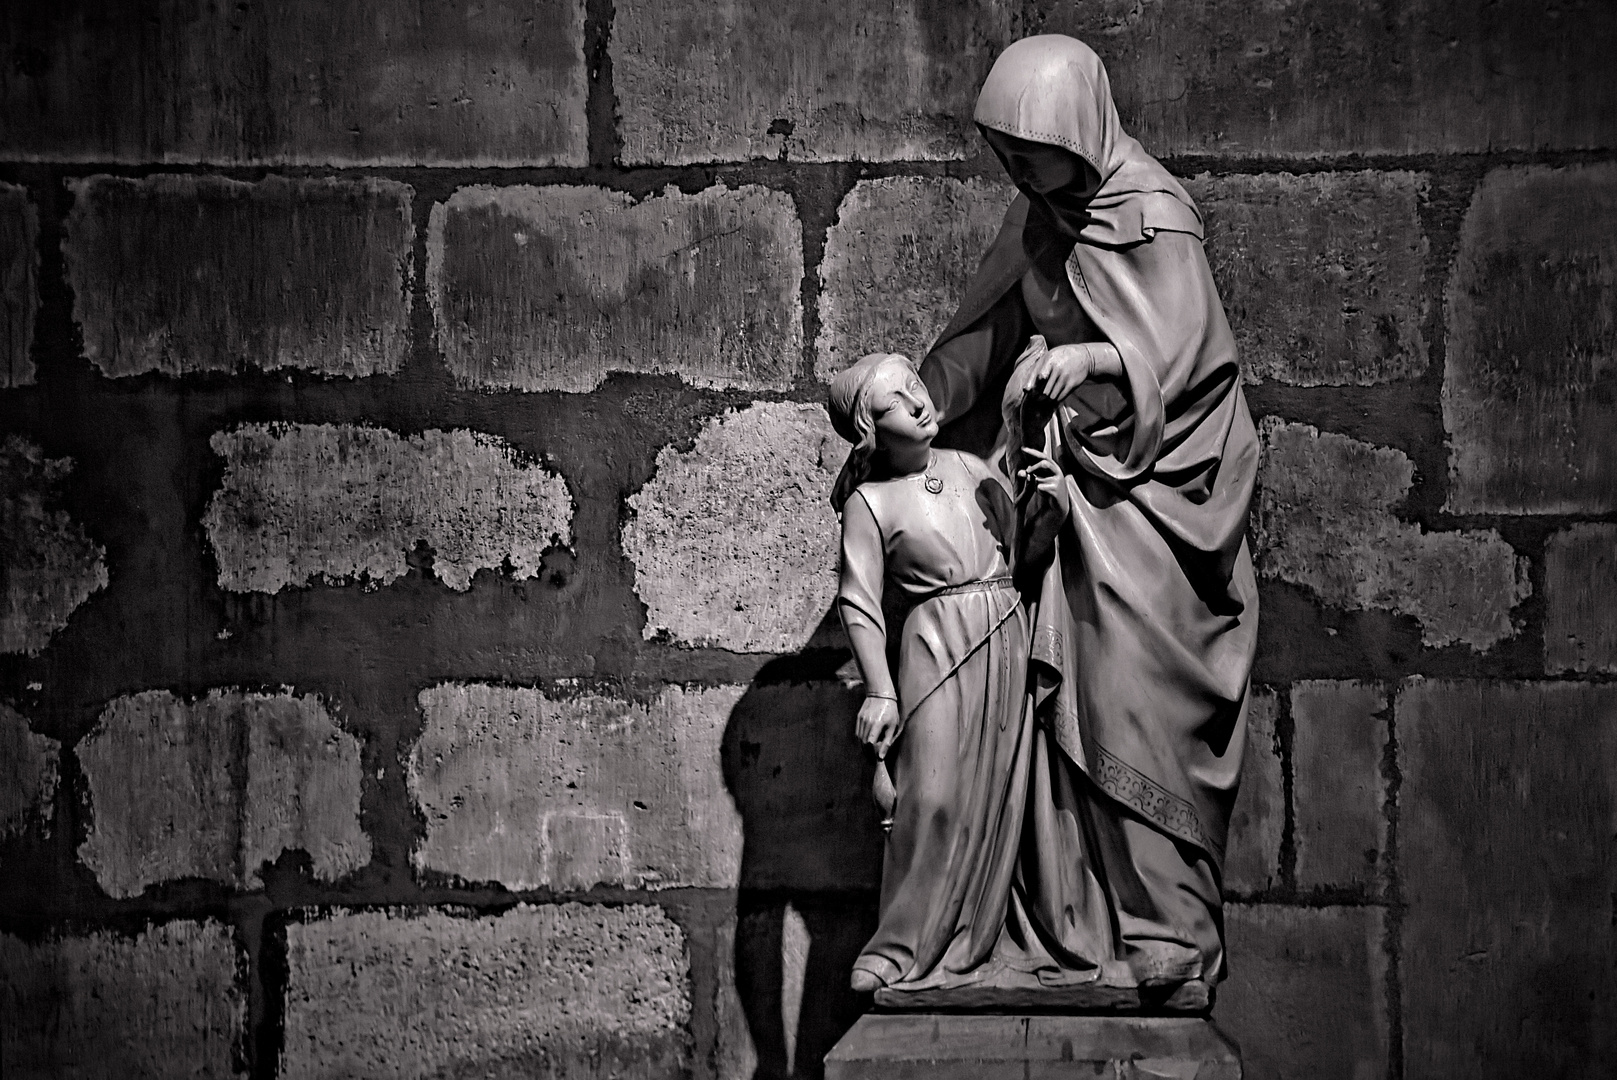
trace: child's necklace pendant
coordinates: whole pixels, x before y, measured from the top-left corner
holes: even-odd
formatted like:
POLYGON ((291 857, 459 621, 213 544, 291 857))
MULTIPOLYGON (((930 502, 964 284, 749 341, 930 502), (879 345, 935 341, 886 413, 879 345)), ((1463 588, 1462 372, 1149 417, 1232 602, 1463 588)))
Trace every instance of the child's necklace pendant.
POLYGON ((940 494, 943 490, 944 485, 942 479, 937 477, 927 476, 924 481, 925 488, 929 493, 936 494, 940 494))

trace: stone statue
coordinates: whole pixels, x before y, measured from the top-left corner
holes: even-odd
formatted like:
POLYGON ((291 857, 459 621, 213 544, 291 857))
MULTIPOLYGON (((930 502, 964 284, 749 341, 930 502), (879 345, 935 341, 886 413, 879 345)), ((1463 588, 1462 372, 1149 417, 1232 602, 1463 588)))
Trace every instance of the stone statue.
POLYGON ((1081 42, 1054 34, 1017 41, 998 58, 980 94, 974 118, 1020 192, 954 318, 916 371, 901 356, 868 356, 833 381, 830 408, 836 429, 856 445, 834 496, 843 516, 843 563, 838 605, 866 686, 857 734, 893 765, 879 927, 855 963, 853 988, 876 993, 877 1007, 1092 1005, 1202 1011, 1224 969, 1221 868, 1243 752, 1259 601, 1245 535, 1258 440, 1241 389, 1234 343, 1203 253, 1201 215, 1178 181, 1121 129, 1102 62, 1081 42), (998 444, 987 460, 932 444, 983 400, 998 419, 998 444))

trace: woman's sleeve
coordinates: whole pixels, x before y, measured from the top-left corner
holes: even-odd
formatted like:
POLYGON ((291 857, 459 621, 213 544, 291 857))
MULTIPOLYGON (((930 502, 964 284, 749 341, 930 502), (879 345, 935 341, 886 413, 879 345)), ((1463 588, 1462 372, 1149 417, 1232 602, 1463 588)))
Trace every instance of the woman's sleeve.
POLYGON ((881 603, 884 580, 884 545, 880 530, 870 506, 861 492, 856 491, 846 502, 843 513, 840 581, 837 597, 839 607, 851 608, 861 614, 885 635, 886 629, 881 603))
POLYGON ((938 344, 925 358, 919 368, 920 376, 940 414, 940 422, 955 421, 969 412, 987 389, 996 385, 1032 333, 1031 323, 1018 289, 1009 290, 980 318, 964 331, 938 344))

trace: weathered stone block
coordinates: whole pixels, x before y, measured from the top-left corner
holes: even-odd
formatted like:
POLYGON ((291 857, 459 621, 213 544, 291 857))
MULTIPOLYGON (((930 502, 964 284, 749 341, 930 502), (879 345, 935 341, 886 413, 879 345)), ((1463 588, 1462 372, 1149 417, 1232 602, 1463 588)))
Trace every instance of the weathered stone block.
POLYGON ((63 483, 73 467, 71 458, 47 459, 39 446, 15 435, 0 441, 0 565, 6 569, 0 584, 4 605, 0 612, 0 653, 38 654, 56 632, 65 627, 72 612, 109 581, 104 551, 67 512, 48 508, 59 499, 63 483))
POLYGON ((749 184, 733 191, 719 185, 690 196, 673 189, 638 202, 627 194, 589 187, 464 187, 432 210, 428 248, 428 293, 435 314, 439 347, 460 385, 480 388, 588 392, 614 371, 677 374, 698 387, 788 388, 801 361, 803 252, 801 230, 790 195, 749 184))
POLYGON ((1294 772, 1295 832, 1298 885, 1303 889, 1374 884, 1379 877, 1386 836, 1384 805, 1386 793, 1381 764, 1388 741, 1386 694, 1375 684, 1322 680, 1301 682, 1292 687, 1291 700, 1294 725, 1294 772))
POLYGON ((25 189, 0 182, 0 389, 33 384, 35 372, 31 351, 35 314, 38 302, 36 294, 38 214, 25 189))
POLYGON ((1240 349, 1243 370, 1250 381, 1271 380, 1296 385, 1369 385, 1422 375, 1429 358, 1421 327, 1423 315, 1422 276, 1427 244, 1417 211, 1425 179, 1411 172, 1364 172, 1199 177, 1185 184, 1203 212, 1209 261, 1240 349))
POLYGON ((412 190, 405 184, 371 178, 361 180, 268 178, 255 184, 214 177, 159 175, 143 179, 97 176, 69 183, 76 200, 67 220, 63 251, 86 356, 108 376, 291 368, 349 377, 398 372, 409 347, 412 190))
POLYGON ((1495 530, 1432 532, 1400 520, 1394 512, 1412 487, 1415 466, 1402 452, 1271 417, 1259 424, 1264 446, 1254 507, 1253 548, 1259 576, 1308 587, 1328 604, 1351 610, 1384 610, 1415 617, 1421 623, 1422 643, 1431 648, 1461 643, 1479 651, 1515 634, 1510 611, 1531 592, 1525 562, 1495 530))
POLYGON ((0 842, 24 830, 31 819, 49 821, 58 778, 57 756, 61 745, 54 739, 33 733, 26 718, 8 706, 0 703, 0 842))
POLYGON ((1546 670, 1553 674, 1565 671, 1617 673, 1617 621, 1612 616, 1617 607, 1617 525, 1576 524, 1549 537, 1545 550, 1545 608, 1544 641, 1546 670))
POLYGON ((208 161, 229 164, 450 166, 583 165, 587 162, 585 109, 587 82, 583 53, 584 0, 430 0, 402 5, 386 0, 360 0, 335 6, 320 0, 291 0, 265 5, 218 5, 199 0, 154 0, 136 5, 64 0, 50 5, 11 5, 0 17, 0 33, 13 58, 0 75, 0 121, 12 157, 28 160, 147 163, 208 161))
POLYGON ((1617 163, 1570 168, 1520 167, 1496 169, 1484 178, 1467 213, 1446 294, 1448 340, 1442 401, 1445 425, 1451 437, 1449 509, 1456 513, 1598 513, 1617 509, 1617 398, 1609 392, 1617 333, 1617 163))
POLYGON ((1612 839, 1617 808, 1617 686, 1585 683, 1518 683, 1414 681, 1400 693, 1396 710, 1403 780, 1400 790, 1400 867, 1407 906, 1402 923, 1403 1074, 1440 1080, 1481 1075, 1601 1076, 1617 1058, 1617 945, 1611 922, 1617 851, 1612 839))
POLYGON ((420 543, 432 549, 434 573, 451 589, 466 592, 476 571, 507 568, 517 580, 538 576, 544 550, 570 542, 572 503, 562 478, 539 463, 529 462, 501 438, 471 431, 430 429, 412 437, 359 425, 249 424, 213 436, 209 445, 226 461, 222 487, 210 501, 202 520, 220 567, 219 586, 235 592, 274 592, 320 580, 332 585, 357 580, 371 587, 389 584, 407 573, 407 555, 420 543))
POLYGON ((836 222, 829 228, 819 273, 821 329, 817 341, 816 375, 826 381, 863 354, 879 351, 901 352, 918 363, 957 309, 971 276, 996 233, 1016 192, 1011 184, 937 177, 902 176, 859 181, 840 205, 836 222))
POLYGON ((873 763, 853 733, 862 694, 833 681, 752 685, 734 708, 723 746, 724 774, 742 817, 745 836, 741 887, 759 890, 834 890, 873 889, 879 886, 884 833, 871 794, 873 763))
POLYGON ((628 164, 677 164, 761 158, 824 161, 936 160, 967 157, 979 148, 971 117, 977 91, 997 51, 1014 37, 1015 6, 988 0, 941 6, 909 0, 876 6, 840 0, 771 5, 735 0, 697 5, 659 0, 624 0, 615 7, 611 48, 614 82, 621 111, 622 159, 628 164))
POLYGON ((1240 788, 1230 822, 1228 848, 1224 865, 1224 882, 1226 889, 1245 894, 1272 888, 1280 883, 1280 853, 1285 821, 1285 797, 1281 749, 1276 729, 1279 710, 1279 697, 1269 690, 1254 690, 1251 694, 1247 738, 1240 788))
POLYGON ((1195 4, 1139 3, 1129 0, 1058 0, 1045 8, 1044 31, 1074 34, 1091 44, 1107 64, 1125 128, 1155 152, 1248 153, 1308 156, 1332 153, 1401 153, 1612 146, 1617 140, 1617 90, 1599 74, 1617 39, 1617 19, 1608 4, 1574 3, 1551 8, 1516 0, 1479 7, 1464 0, 1299 0, 1284 4, 1254 4, 1231 0, 1195 4))
POLYGON ((235 1050, 245 1035, 248 1002, 237 976, 246 967, 227 927, 216 922, 177 922, 154 927, 131 937, 105 931, 77 937, 54 937, 33 943, 0 933, 0 1057, 8 1080, 166 1078, 178 1076, 220 1078, 244 1075, 235 1050))
POLYGON ((688 689, 667 686, 649 705, 591 693, 555 698, 536 689, 444 683, 418 695, 427 723, 409 758, 409 788, 426 822, 426 834, 412 857, 417 867, 475 881, 496 881, 511 889, 583 890, 601 884, 639 888, 697 887, 734 888, 741 854, 741 824, 720 769, 720 740, 742 688, 688 689))
POLYGON ((372 845, 360 826, 361 766, 359 741, 340 729, 317 697, 216 690, 190 704, 165 691, 150 691, 114 699, 75 750, 89 787, 94 825, 78 852, 105 891, 115 897, 137 896, 149 885, 180 878, 208 878, 242 890, 260 887, 259 868, 289 850, 307 851, 316 878, 331 882, 369 862, 372 845))
POLYGON ((749 652, 787 653, 802 648, 830 608, 835 595, 839 530, 828 497, 849 447, 834 433, 823 406, 791 403, 757 403, 708 420, 689 452, 668 447, 659 452, 655 477, 627 500, 631 512, 623 530, 623 549, 635 565, 636 592, 647 606, 646 639, 667 635, 679 643, 749 652))
POLYGON ((467 917, 441 912, 370 911, 345 913, 286 927, 287 983, 280 1075, 287 1080, 455 1075, 493 1078, 681 1077, 689 1066, 690 988, 684 934, 658 908, 639 905, 613 907, 572 903, 539 907, 521 905, 500 916, 467 917))
POLYGON ((1220 987, 1214 1018, 1241 1046, 1245 1080, 1276 1080, 1301 1076, 1316 1080, 1358 1080, 1385 1075, 1389 1050, 1383 910, 1375 907, 1302 908, 1238 904, 1225 907, 1230 976, 1220 987))

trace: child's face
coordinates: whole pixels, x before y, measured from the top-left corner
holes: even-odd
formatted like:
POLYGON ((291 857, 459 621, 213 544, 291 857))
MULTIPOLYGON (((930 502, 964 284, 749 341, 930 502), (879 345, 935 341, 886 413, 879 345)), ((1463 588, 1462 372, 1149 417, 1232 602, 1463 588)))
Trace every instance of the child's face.
POLYGON ((936 410, 924 385, 910 366, 897 357, 881 365, 872 380, 870 406, 879 445, 884 448, 929 445, 938 432, 936 410))

